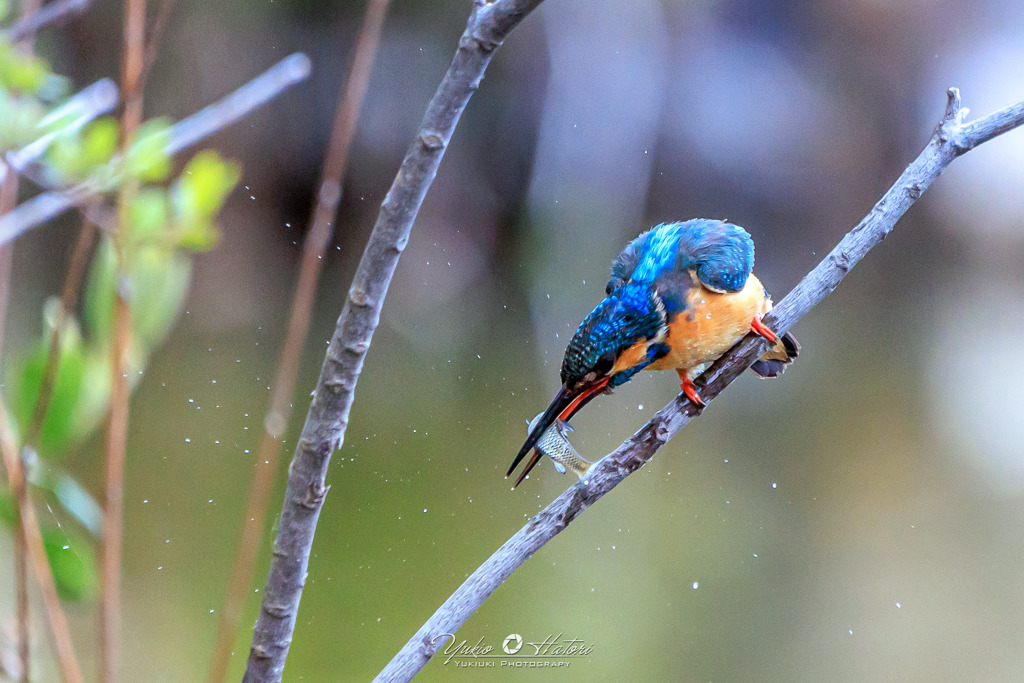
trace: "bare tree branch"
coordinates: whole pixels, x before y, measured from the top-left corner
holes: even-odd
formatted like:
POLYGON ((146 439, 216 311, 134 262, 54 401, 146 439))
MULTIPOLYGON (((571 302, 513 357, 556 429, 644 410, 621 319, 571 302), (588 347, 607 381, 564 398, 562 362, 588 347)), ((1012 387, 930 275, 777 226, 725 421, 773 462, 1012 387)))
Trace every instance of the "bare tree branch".
POLYGON ((264 420, 264 427, 257 453, 240 530, 238 548, 227 586, 208 676, 209 683, 218 683, 225 680, 246 598, 250 596, 256 560, 264 534, 265 520, 282 450, 280 439, 288 424, 302 350, 306 340, 324 254, 331 240, 349 154, 390 0, 369 0, 353 56, 350 71, 341 95, 323 166, 309 229, 304 242, 302 262, 290 309, 287 331, 272 386, 271 402, 264 420))
MULTIPOLYGON (((308 77, 311 67, 308 57, 301 53, 294 53, 225 97, 173 125, 165 150, 168 155, 176 154, 234 123, 294 85, 308 77)), ((98 189, 88 182, 66 190, 55 190, 44 192, 21 204, 14 210, 0 217, 0 244, 8 242, 29 229, 49 220, 75 206, 79 206, 98 194, 98 189)))
POLYGON ((16 42, 32 36, 39 30, 51 24, 67 18, 72 15, 81 13, 91 5, 91 0, 59 0, 48 4, 20 19, 5 31, 9 41, 16 42))
POLYGON ((268 576, 244 681, 280 681, 295 623, 318 517, 327 491, 325 479, 331 455, 343 442, 356 385, 397 262, 407 243, 411 227, 464 108, 481 81, 492 56, 508 34, 542 0, 499 0, 490 4, 476 0, 452 63, 428 106, 416 138, 410 148, 385 199, 329 345, 313 399, 289 469, 289 478, 268 576))
MULTIPOLYGON (((26 557, 31 541, 30 529, 34 520, 34 510, 29 514, 32 519, 27 526, 22 518, 22 509, 31 505, 22 471, 17 473, 18 485, 15 485, 14 475, 8 466, 12 487, 15 491, 15 515, 18 525, 18 531, 15 535, 14 554, 17 602, 18 648, 21 669, 19 675, 21 681, 28 683, 31 676, 31 665, 29 627, 28 569, 26 557)), ((0 349, 2 349, 13 261, 13 245, 0 245, 0 349)), ((27 0, 21 3, 19 25, 26 28, 20 35, 16 32, 9 32, 21 52, 31 54, 34 47, 35 28, 28 19, 39 16, 40 0, 27 0)), ((0 214, 6 214, 16 206, 19 189, 19 178, 14 174, 7 174, 8 164, 0 164, 0 214)))
POLYGON ((63 104, 52 111, 40 121, 39 126, 44 127, 65 117, 70 119, 67 124, 55 130, 45 133, 19 150, 8 152, 6 156, 7 164, 0 169, 0 180, 5 179, 8 167, 17 172, 25 174, 31 180, 38 181, 29 170, 32 163, 37 161, 59 137, 76 132, 98 117, 109 112, 117 105, 119 97, 117 86, 112 80, 105 78, 83 89, 71 97, 63 104))
POLYGON ((6 407, 0 397, 0 455, 7 473, 8 483, 12 490, 20 525, 19 532, 23 537, 43 600, 53 640, 61 677, 68 683, 80 683, 84 680, 76 658, 72 639, 65 615, 62 609, 40 529, 31 493, 25 480, 24 471, 8 418, 6 407))
MULTIPOLYGON (((408 681, 417 674, 447 641, 439 636, 455 632, 514 571, 584 511, 648 461, 660 447, 703 411, 681 394, 659 411, 646 425, 598 463, 587 482, 571 486, 534 517, 487 560, 440 607, 379 674, 375 681, 408 681)), ((762 321, 781 335, 833 291, 846 274, 892 230, 898 220, 954 159, 985 141, 1024 124, 1024 101, 968 124, 962 122, 968 110, 961 108, 959 90, 950 88, 945 115, 928 144, 867 215, 762 321)), ((719 359, 696 382, 700 396, 708 403, 764 353, 768 343, 761 337, 750 334, 719 359)))
MULTIPOLYGON (((131 310, 128 297, 119 286, 115 295, 111 325, 111 382, 110 405, 107 417, 105 453, 104 521, 101 539, 101 559, 100 602, 98 614, 99 679, 105 683, 114 683, 118 678, 120 651, 122 550, 123 544, 124 477, 129 419, 128 354, 132 339, 131 310)), ((121 146, 123 156, 128 154, 143 116, 143 88, 142 79, 146 8, 146 0, 125 0, 124 7, 121 88, 124 103, 121 115, 121 146)), ((139 185, 137 180, 131 180, 121 185, 118 198, 119 222, 111 237, 120 278, 124 268, 124 239, 129 223, 129 207, 139 185)))
POLYGON ((144 65, 140 78, 144 86, 158 54, 158 49, 166 31, 176 0, 160 0, 155 18, 145 40, 145 48, 144 65))

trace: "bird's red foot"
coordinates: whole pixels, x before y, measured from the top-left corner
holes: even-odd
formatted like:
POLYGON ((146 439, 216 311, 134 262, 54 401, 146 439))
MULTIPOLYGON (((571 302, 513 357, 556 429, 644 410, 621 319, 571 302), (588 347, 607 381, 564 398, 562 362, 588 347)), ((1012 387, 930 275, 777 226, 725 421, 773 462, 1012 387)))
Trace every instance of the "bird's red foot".
POLYGON ((685 396, 692 402, 699 407, 705 407, 706 403, 700 397, 693 382, 687 375, 680 373, 681 383, 681 388, 685 396))
POLYGON ((778 338, 776 334, 762 323, 760 316, 755 316, 752 321, 750 327, 753 332, 765 338, 773 345, 778 342, 778 338))

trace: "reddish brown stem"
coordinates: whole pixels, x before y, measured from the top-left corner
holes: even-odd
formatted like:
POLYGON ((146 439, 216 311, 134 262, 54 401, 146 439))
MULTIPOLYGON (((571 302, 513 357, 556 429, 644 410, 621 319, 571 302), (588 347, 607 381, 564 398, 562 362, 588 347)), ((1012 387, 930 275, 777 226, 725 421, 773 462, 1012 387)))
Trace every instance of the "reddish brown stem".
MULTIPOLYGON (((138 183, 130 181, 124 184, 119 194, 120 222, 113 238, 118 267, 118 289, 114 303, 111 369, 111 395, 107 435, 105 508, 103 534, 100 621, 100 681, 111 683, 117 680, 120 645, 120 592, 123 520, 123 486, 129 411, 129 388, 127 378, 127 355, 131 340, 131 324, 130 309, 120 282, 125 266, 122 240, 128 219, 126 206, 138 183)), ((123 148, 127 151, 142 120, 142 76, 144 61, 146 0, 125 0, 121 91, 125 101, 121 120, 123 148)))
POLYGON ((77 300, 87 264, 87 258, 95 233, 95 227, 93 223, 84 217, 62 290, 60 310, 49 340, 47 359, 33 411, 31 421, 26 431, 25 444, 37 445, 55 385, 60 356, 60 335, 66 319, 71 313, 77 300))
POLYGON ((145 47, 142 71, 140 77, 140 89, 144 89, 145 83, 158 54, 159 47, 165 33, 173 9, 175 4, 175 0, 160 0, 156 15, 145 43, 145 47))
POLYGON ((131 335, 129 307, 121 295, 114 297, 114 334, 112 360, 112 387, 107 439, 105 509, 102 543, 102 579, 100 679, 107 682, 116 680, 119 652, 120 592, 123 515, 123 485, 128 422, 129 390, 127 376, 127 353, 131 335))
POLYGON ((69 683, 81 683, 83 679, 74 651, 73 644, 65 615, 62 609, 43 542, 30 491, 26 485, 17 448, 7 418, 6 407, 0 398, 0 450, 20 522, 20 534, 24 540, 27 552, 41 592, 62 678, 69 683))
POLYGON ((131 141, 138 126, 142 120, 142 76, 144 68, 146 0, 125 0, 125 16, 123 36, 124 46, 121 87, 124 100, 124 108, 122 120, 122 132, 126 141, 131 141))
POLYGON ((299 276, 293 298, 285 342, 282 348, 273 385, 271 404, 264 420, 264 430, 258 450, 243 517, 238 546, 220 618, 208 679, 212 683, 225 680, 238 627, 253 578, 254 567, 264 530, 268 504, 275 480, 280 453, 279 439, 287 427, 302 349, 306 339, 323 258, 332 235, 332 226, 341 197, 341 188, 356 124, 368 84, 384 19, 390 0, 370 0, 355 49, 350 72, 339 103, 324 164, 310 227, 305 240, 299 276))
MULTIPOLYGON (((29 610, 25 539, 23 534, 19 532, 14 534, 15 539, 13 556, 17 612, 17 628, 19 664, 21 668, 20 679, 26 683, 29 679, 30 662, 29 625, 29 610)), ((3 341, 13 262, 12 244, 0 245, 0 357, 2 357, 3 341)), ((0 214, 6 214, 16 206, 19 182, 16 174, 8 167, 0 189, 0 214)), ((21 503, 18 490, 14 492, 16 522, 20 522, 20 509, 21 503)))

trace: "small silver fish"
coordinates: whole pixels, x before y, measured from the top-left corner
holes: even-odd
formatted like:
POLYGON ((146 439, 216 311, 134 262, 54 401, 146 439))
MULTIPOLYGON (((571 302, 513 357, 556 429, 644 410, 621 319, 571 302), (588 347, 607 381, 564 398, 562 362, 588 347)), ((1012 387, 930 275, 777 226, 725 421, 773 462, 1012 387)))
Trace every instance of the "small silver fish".
MULTIPOLYGON (((593 464, 579 455, 567 439, 566 433, 574 430, 566 421, 556 420, 547 429, 537 441, 536 448, 543 454, 548 456, 552 461, 556 471, 563 474, 568 470, 573 472, 582 482, 593 464)), ((528 433, 531 433, 544 413, 539 413, 528 425, 528 433)))

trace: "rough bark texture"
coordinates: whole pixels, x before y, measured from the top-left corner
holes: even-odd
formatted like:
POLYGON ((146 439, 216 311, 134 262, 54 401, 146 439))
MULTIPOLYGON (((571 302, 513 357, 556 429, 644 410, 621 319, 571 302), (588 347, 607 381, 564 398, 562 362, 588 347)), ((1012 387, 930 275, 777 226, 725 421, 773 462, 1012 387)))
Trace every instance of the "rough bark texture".
MULTIPOLYGON (((655 452, 702 411, 681 394, 613 452, 601 460, 585 484, 574 484, 534 517, 485 562, 453 594, 416 633, 375 679, 382 682, 407 681, 416 675, 447 641, 439 635, 457 632, 464 622, 515 570, 584 511, 652 458, 655 452)), ((996 136, 1024 124, 1024 101, 966 125, 962 121, 968 110, 961 108, 958 90, 950 88, 945 115, 926 147, 864 218, 839 243, 762 321, 781 335, 833 291, 854 265, 890 233, 897 221, 957 156, 996 136)), ((749 335, 711 366, 695 383, 701 397, 708 403, 764 353, 768 343, 759 336, 749 335)))
POLYGON ((342 445, 358 377, 380 317, 381 308, 399 258, 407 244, 411 227, 466 104, 478 86, 494 52, 508 34, 542 0, 501 0, 487 4, 476 1, 452 63, 427 108, 419 130, 386 197, 356 273, 327 351, 309 411, 289 469, 289 478, 269 572, 244 681, 280 681, 293 632, 317 521, 328 489, 324 481, 332 453, 342 445))

